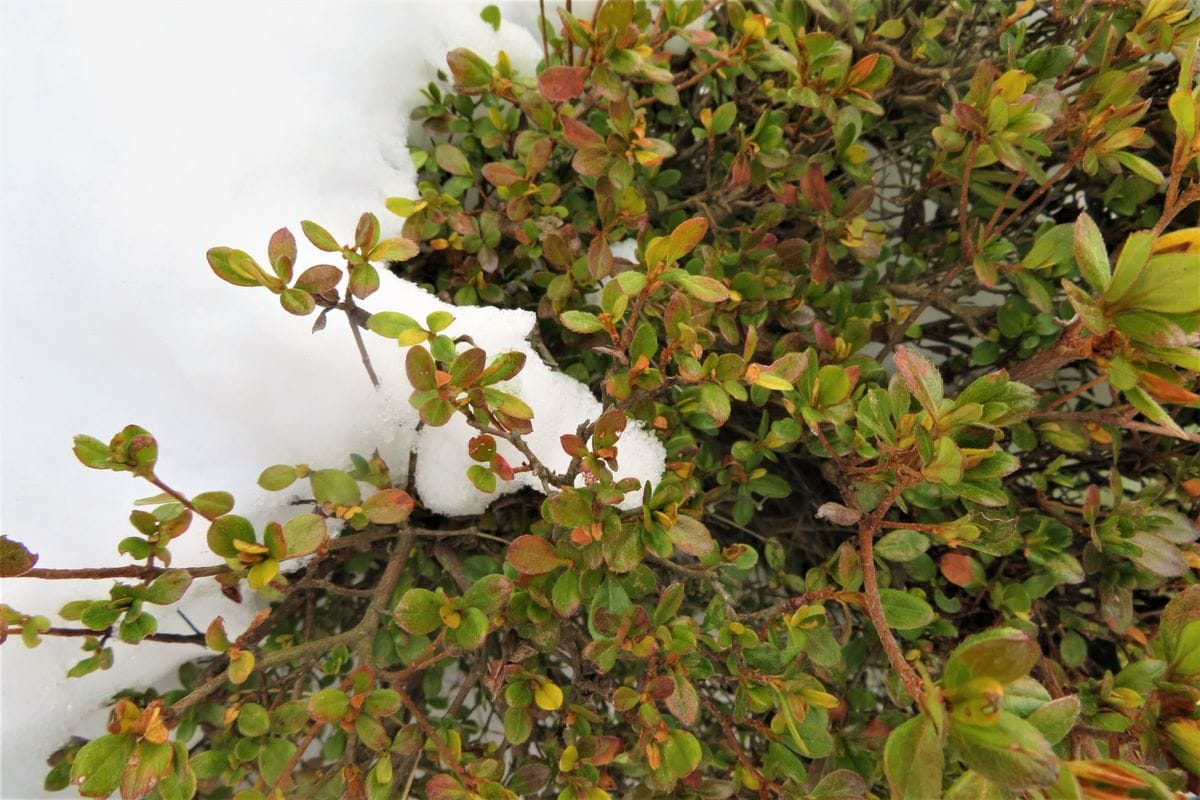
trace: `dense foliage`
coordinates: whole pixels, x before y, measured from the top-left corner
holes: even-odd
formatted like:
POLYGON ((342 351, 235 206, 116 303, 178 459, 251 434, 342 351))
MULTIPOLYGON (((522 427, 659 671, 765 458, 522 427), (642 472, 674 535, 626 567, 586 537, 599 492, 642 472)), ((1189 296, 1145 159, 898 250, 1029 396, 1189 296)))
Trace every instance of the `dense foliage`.
MULTIPOLYGON (((584 19, 563 10, 544 29, 545 62, 536 78, 458 49, 415 113, 427 137, 413 149, 419 196, 389 200, 403 235, 381 241, 379 220, 364 214, 349 245, 310 221, 302 229, 309 242, 346 262, 296 271, 297 243, 286 229, 270 238, 265 268, 240 249, 213 248, 210 266, 232 285, 267 288, 291 314, 338 313, 405 348, 412 403, 427 426, 462 414, 473 428, 471 482, 487 493, 520 471, 536 474, 546 493, 517 493, 468 522, 435 518, 377 455, 338 465, 273 465, 259 484, 299 498, 298 515, 255 531, 224 491, 187 495, 160 479, 155 439, 133 425, 107 443, 81 435, 75 452, 87 467, 130 471, 163 492, 130 516, 137 533, 119 544, 132 566, 84 573, 118 581, 106 597, 70 603, 58 613, 76 628, 4 608, 5 628, 34 646, 41 634, 86 635, 78 676, 113 663, 112 639, 204 641, 212 654, 182 668, 177 692, 128 692, 116 701, 108 734, 74 741, 57 754, 47 785, 127 798, 652 798, 1163 798, 1200 785, 1200 552, 1194 520, 1200 497, 1200 226, 1200 92, 1193 79, 1200 22, 1184 0, 774 0, 605 1, 584 19), (544 357, 597 391, 607 411, 578 430, 557 432, 571 465, 559 473, 539 462, 523 438, 539 422, 506 386, 524 359, 446 336, 449 314, 416 320, 399 309, 366 309, 384 264, 453 303, 536 309, 544 357), (273 606, 237 637, 214 620, 203 637, 159 635, 151 606, 175 602, 194 580, 218 580, 230 594, 256 591, 273 606), (667 473, 654 486, 615 477, 625 429, 653 430, 667 449, 667 473), (202 522, 219 567, 172 566, 169 544, 202 522), (637 256, 623 259, 613 244, 634 238, 637 256)), ((4 576, 64 578, 6 539, 4 576)))

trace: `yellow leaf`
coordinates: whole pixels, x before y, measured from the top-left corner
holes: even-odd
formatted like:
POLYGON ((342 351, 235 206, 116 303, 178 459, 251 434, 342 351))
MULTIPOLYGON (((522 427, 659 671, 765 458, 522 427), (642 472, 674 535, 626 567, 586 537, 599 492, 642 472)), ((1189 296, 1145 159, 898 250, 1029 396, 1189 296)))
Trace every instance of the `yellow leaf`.
POLYGON ((555 684, 549 681, 542 681, 538 682, 533 691, 534 699, 537 706, 542 709, 548 711, 553 711, 560 708, 564 698, 562 690, 555 684))

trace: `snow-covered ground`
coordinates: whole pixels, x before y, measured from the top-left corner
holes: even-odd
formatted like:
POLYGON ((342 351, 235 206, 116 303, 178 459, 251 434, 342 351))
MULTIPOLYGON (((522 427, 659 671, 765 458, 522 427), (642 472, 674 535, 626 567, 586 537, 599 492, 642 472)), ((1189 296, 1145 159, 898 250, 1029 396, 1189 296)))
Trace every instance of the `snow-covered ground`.
MULTIPOLYGON (((502 3, 504 23, 497 34, 477 16, 481 3, 158 3, 1 0, 0 5, 0 376, 0 530, 41 555, 40 567, 121 564, 114 543, 128 533, 129 501, 152 492, 126 475, 88 471, 70 453, 71 436, 82 431, 105 439, 128 422, 145 426, 160 440, 159 473, 186 492, 222 489, 235 493, 241 512, 263 520, 276 510, 253 484, 263 466, 283 462, 340 465, 348 452, 380 449, 397 468, 413 439, 398 347, 368 335, 387 392, 372 392, 343 321, 312 337, 311 320, 289 317, 264 290, 236 289, 214 278, 203 259, 207 247, 227 243, 262 257, 270 231, 311 217, 347 238, 360 211, 373 210, 389 225, 382 198, 413 193, 413 172, 405 146, 409 111, 451 47, 470 46, 488 59, 504 48, 522 70, 532 70, 541 51, 531 34, 537 4, 502 3)), ((118 649, 114 669, 69 682, 63 673, 80 655, 75 641, 48 640, 32 652, 13 641, 0 648, 0 794, 6 798, 40 797, 45 756, 70 733, 100 732, 102 699, 122 687, 159 682, 200 649, 160 644, 118 649)), ((549 442, 571 429, 589 406, 585 389, 531 365, 525 389, 549 442)), ((0 601, 30 613, 53 613, 66 599, 103 596, 102 585, 15 580, 0 585, 0 601)), ((445 510, 478 508, 462 475, 466 463, 429 459, 417 485, 452 487, 437 500, 445 510)), ((200 626, 220 612, 234 631, 253 614, 198 583, 180 606, 200 626)), ((458 321, 480 341, 519 347, 530 319, 519 314, 507 321, 463 311, 458 321)), ((373 310, 402 310, 433 301, 385 278, 385 288, 365 304, 373 310)), ((173 546, 178 564, 204 561, 202 526, 173 546)), ((656 478, 662 456, 648 443, 637 460, 637 473, 656 478)), ((162 631, 187 631, 181 618, 161 613, 162 631)), ((418 451, 439 449, 432 437, 418 451)))

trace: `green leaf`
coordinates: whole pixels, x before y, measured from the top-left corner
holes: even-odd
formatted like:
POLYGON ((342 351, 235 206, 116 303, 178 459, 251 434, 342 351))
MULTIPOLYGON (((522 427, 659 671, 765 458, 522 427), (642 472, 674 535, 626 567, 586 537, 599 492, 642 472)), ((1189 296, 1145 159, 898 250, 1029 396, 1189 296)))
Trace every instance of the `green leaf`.
POLYGON ((77 753, 71 769, 71 782, 78 784, 80 794, 86 797, 105 797, 116 791, 120 783, 120 776, 133 752, 136 741, 134 735, 127 733, 102 736, 87 743, 77 753))
POLYGON ((254 669, 256 659, 252 651, 247 650, 239 652, 236 656, 231 658, 228 670, 229 681, 235 685, 240 685, 246 681, 250 676, 254 669))
POLYGON ((679 778, 687 776, 699 766, 702 755, 702 749, 698 740, 689 732, 676 729, 669 732, 667 740, 662 744, 662 765, 672 777, 679 778))
POLYGON ((491 82, 492 74, 492 67, 485 61, 473 52, 464 48, 452 50, 447 56, 447 63, 457 84, 466 88, 477 88, 486 86, 491 82))
POLYGON ((373 690, 367 696, 361 709, 364 713, 377 718, 390 716, 397 712, 402 705, 402 699, 398 691, 388 688, 373 690))
POLYGON ((677 262, 692 251, 704 238, 708 229, 708 223, 704 218, 700 217, 687 220, 679 224, 672 232, 669 237, 668 258, 671 262, 677 262))
POLYGON ((926 601, 907 592, 893 589, 880 589, 881 603, 884 615, 888 625, 899 630, 913 630, 922 628, 935 620, 935 614, 932 608, 926 601))
POLYGON ((532 733, 532 716, 528 709, 511 707, 504 712, 503 725, 505 737, 511 744, 517 745, 526 741, 532 733))
POLYGON ((257 703, 250 702, 243 705, 237 715, 237 730, 244 736, 255 737, 263 735, 270 729, 270 715, 264 707, 257 703))
POLYGON ((597 316, 588 312, 573 310, 563 312, 560 318, 564 326, 574 332, 582 334, 594 333, 603 330, 603 326, 597 316))
POLYGON ((309 715, 315 721, 325 723, 337 722, 343 719, 349 709, 349 699, 345 693, 336 689, 329 688, 318 691, 310 697, 306 707, 309 715))
POLYGON ((501 23, 501 11, 496 5, 490 4, 481 9, 480 16, 482 20, 490 25, 494 31, 498 31, 501 23))
POLYGON ((450 401, 440 398, 433 398, 422 404, 420 410, 420 417, 424 423, 433 427, 439 427, 447 423, 454 413, 454 406, 450 401))
POLYGON ((170 569, 158 576, 147 588, 144 597, 146 602, 161 605, 167 605, 178 601, 186 592, 192 582, 192 577, 188 571, 183 569, 170 569))
POLYGON ((1004 685, 1028 674, 1041 656, 1041 651, 1035 639, 1027 633, 1013 628, 997 628, 969 636, 956 648, 947 661, 942 683, 948 693, 952 693, 971 680, 978 677, 992 678, 1004 685))
POLYGON ((430 590, 419 588, 413 588, 405 592, 393 612, 393 616, 399 626, 409 633, 421 635, 430 633, 442 626, 440 611, 444 603, 443 598, 430 590))
POLYGON ((1196 137, 1198 122, 1196 112, 1196 104, 1192 97, 1192 93, 1183 88, 1178 88, 1168 99, 1168 109, 1178 129, 1178 133, 1184 141, 1188 141, 1196 137))
POLYGON ((1138 279, 1149 261, 1155 237, 1151 231, 1138 231, 1128 237, 1119 255, 1109 284, 1103 296, 1104 301, 1111 306, 1118 305, 1138 279))
POLYGON ((31 649, 37 647, 41 642, 41 635, 51 628, 51 623, 49 619, 42 615, 35 615, 26 619, 21 625, 21 638, 23 643, 26 647, 31 649))
POLYGON ((312 472, 309 477, 314 498, 320 503, 330 502, 336 506, 349 507, 359 505, 361 501, 361 494, 356 481, 343 470, 335 469, 323 469, 312 472))
POLYGON ((737 114, 737 105, 732 101, 728 101, 720 106, 713 112, 711 120, 711 129, 714 135, 722 135, 728 132, 731 128, 736 120, 737 114))
POLYGON ((1038 729, 1050 744, 1056 744, 1064 739, 1078 721, 1081 711, 1081 703, 1078 695, 1068 695, 1051 701, 1041 706, 1028 716, 1028 722, 1038 729))
POLYGON ((309 292, 298 288, 287 288, 280 295, 280 305, 287 312, 297 316, 305 316, 315 309, 315 300, 309 292))
POLYGON ((496 356, 480 378, 481 385, 489 386, 512 378, 522 370, 526 360, 525 354, 520 352, 508 352, 496 356))
POLYGON ((111 453, 108 445, 93 437, 85 435, 76 435, 74 439, 73 452, 82 464, 92 469, 107 469, 111 467, 111 453))
POLYGON ((367 327, 372 331, 386 338, 397 339, 406 331, 421 330, 420 324, 414 319, 404 314, 397 312, 386 311, 373 314, 367 321, 367 327))
POLYGON ((465 176, 470 176, 472 172, 470 164, 465 154, 457 147, 451 144, 443 142, 437 145, 434 151, 435 161, 439 167, 452 175, 465 176))
POLYGON ((265 469, 260 475, 257 482, 260 487, 269 491, 280 491, 289 487, 298 477, 295 467, 288 465, 275 465, 265 469))
POLYGON ((489 626, 488 618, 480 609, 473 607, 468 607, 461 612, 461 618, 456 628, 448 629, 446 633, 447 640, 460 649, 468 651, 476 649, 482 645, 486 638, 489 626))
POLYGON ((729 290, 724 284, 712 278, 704 276, 695 276, 687 273, 683 273, 675 278, 673 282, 677 284, 687 293, 694 298, 703 302, 716 303, 729 299, 729 290))
POLYGON ((944 757, 941 739, 930 718, 923 714, 906 721, 890 733, 884 747, 884 767, 894 798, 927 798, 931 800, 941 797, 944 757))
POLYGON ((296 753, 297 747, 293 742, 283 739, 273 737, 266 740, 258 756, 258 764, 263 780, 269 784, 273 784, 278 781, 296 753))
POLYGON ((950 740, 964 762, 974 771, 1000 785, 1018 791, 1026 791, 1051 784, 1057 779, 1059 772, 1059 760, 1041 732, 1033 725, 1010 712, 1001 710, 994 725, 986 726, 964 724, 956 720, 950 725, 950 740))
POLYGON ((199 494, 191 499, 192 505, 199 514, 208 518, 218 517, 230 512, 234 506, 234 498, 230 493, 223 491, 212 491, 199 494))
POLYGON ((207 535, 207 542, 210 549, 216 554, 225 558, 236 558, 239 552, 233 544, 234 540, 250 543, 256 542, 254 527, 249 520, 241 516, 229 514, 214 520, 210 526, 207 535))
POLYGON ((120 793, 123 798, 138 798, 146 796, 158 785, 161 779, 170 775, 175 750, 170 742, 154 743, 144 739, 137 744, 131 757, 120 779, 120 793))
POLYGON ((436 378, 436 366, 430 353, 423 347, 411 347, 408 352, 406 358, 406 373, 410 383, 415 390, 422 391, 434 391, 438 388, 436 378))
POLYGON ((924 467, 924 475, 928 480, 952 486, 960 483, 963 478, 965 459, 962 451, 949 436, 944 436, 936 440, 933 459, 924 467))
POLYGON ((1099 228, 1087 213, 1080 213, 1074 226, 1073 239, 1073 250, 1076 262, 1084 279, 1094 291, 1102 293, 1107 289, 1111 280, 1111 273, 1107 251, 1099 228))
POLYGON ((893 530, 878 540, 875 545, 875 554, 889 561, 900 563, 910 561, 925 552, 930 547, 930 540, 926 535, 914 530, 893 530))
POLYGON ((409 261, 420 253, 418 244, 406 238, 398 237, 381 240, 372 250, 367 257, 369 261, 409 261))
POLYGON ((341 252, 341 247, 336 240, 325 228, 314 222, 306 220, 301 223, 302 230, 307 239, 316 247, 321 250, 327 252, 341 252))
POLYGON ((324 518, 312 513, 305 513, 291 519, 283 527, 283 537, 286 544, 286 552, 285 557, 292 558, 310 554, 318 549, 328 538, 327 526, 324 518))
POLYGON ((490 574, 482 577, 473 584, 463 595, 464 602, 469 606, 478 609, 487 615, 495 614, 506 606, 513 591, 513 585, 511 581, 499 574, 490 574))

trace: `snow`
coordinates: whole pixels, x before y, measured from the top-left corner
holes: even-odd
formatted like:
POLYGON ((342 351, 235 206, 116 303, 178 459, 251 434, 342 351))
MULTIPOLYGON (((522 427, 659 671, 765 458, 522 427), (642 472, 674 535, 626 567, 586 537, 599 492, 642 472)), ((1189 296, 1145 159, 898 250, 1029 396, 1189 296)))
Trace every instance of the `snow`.
MULTIPOLYGON (((8 0, 0 5, 0 261, 3 271, 0 301, 0 506, 4 533, 29 545, 49 568, 123 563, 115 550, 133 499, 152 492, 126 475, 85 470, 70 453, 71 436, 82 431, 105 439, 130 421, 147 427, 160 441, 159 473, 184 492, 227 489, 239 499, 237 511, 259 521, 281 514, 288 494, 266 495, 253 484, 260 470, 273 462, 344 466, 347 454, 378 448, 394 469, 403 470, 409 447, 418 449, 416 486, 428 507, 445 514, 479 512, 490 501, 466 482, 465 425, 416 432, 399 347, 369 333, 365 336, 385 390, 372 391, 344 322, 335 318, 319 336, 306 333, 312 320, 285 315, 266 291, 231 287, 214 278, 202 259, 207 247, 227 243, 262 257, 271 230, 310 217, 347 239, 361 210, 376 210, 385 226, 400 223, 381 208, 385 196, 412 194, 414 174, 406 152, 407 112, 452 47, 469 46, 490 60, 503 48, 521 70, 531 71, 541 50, 531 34, 536 4, 501 4, 505 22, 497 34, 478 18, 479 4, 345 3, 182 4, 8 0)), ((11 641, 0 649, 0 795, 6 798, 41 797, 44 758, 71 733, 97 735, 103 726, 102 700, 120 688, 168 682, 180 661, 203 654, 199 648, 152 644, 117 648, 115 668, 68 682, 64 670, 82 656, 75 641, 49 639, 32 652, 11 641)), ((451 334, 467 332, 493 356, 507 348, 527 352, 527 367, 511 385, 536 411, 531 447, 555 469, 566 463, 556 439, 600 408, 587 388, 546 368, 527 343, 531 313, 458 308, 451 334)), ((68 599, 104 596, 105 585, 16 580, 0 584, 0 601, 30 613, 52 613, 68 599)), ((256 611, 252 604, 234 605, 201 580, 179 606, 200 627, 218 613, 236 633, 256 611)), ((419 319, 441 304, 414 286, 388 280, 364 305, 371 310, 399 310, 419 319)), ((658 480, 663 452, 650 434, 630 428, 622 442, 622 473, 658 480)), ((202 526, 173 545, 177 564, 206 563, 202 526)), ((168 611, 159 615, 161 631, 187 632, 184 621, 168 611)), ((301 264, 318 263, 314 251, 301 250, 301 264)), ((507 491, 531 484, 523 475, 507 491)))

